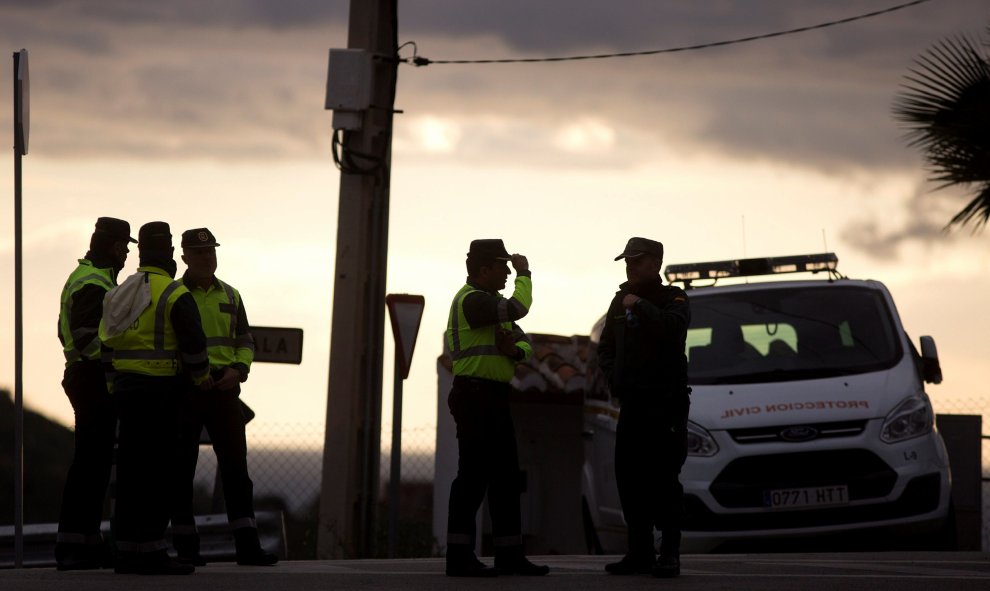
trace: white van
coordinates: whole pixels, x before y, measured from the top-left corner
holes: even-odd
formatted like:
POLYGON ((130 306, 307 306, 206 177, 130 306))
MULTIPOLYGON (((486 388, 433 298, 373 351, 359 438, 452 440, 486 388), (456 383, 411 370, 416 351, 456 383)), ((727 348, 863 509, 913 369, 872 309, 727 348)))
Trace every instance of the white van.
MULTIPOLYGON (((688 441, 689 455, 682 471, 686 512, 683 551, 709 551, 743 541, 751 548, 754 542, 860 531, 915 535, 931 540, 949 538, 954 527, 948 459, 924 384, 942 381, 934 339, 921 336, 920 355, 906 334, 889 291, 878 281, 848 279, 838 274, 836 255, 828 253, 670 266, 664 271, 669 282, 681 282, 688 294, 693 316, 687 338, 691 403, 688 441), (823 279, 767 280, 769 276, 799 272, 826 275, 823 279), (724 279, 760 277, 728 285, 715 285, 724 279)), ((585 403, 585 460, 582 487, 588 549, 620 554, 625 548, 625 529, 615 484, 613 453, 618 406, 599 380, 593 382, 585 403)), ((592 333, 592 348, 601 332, 601 320, 592 333)))

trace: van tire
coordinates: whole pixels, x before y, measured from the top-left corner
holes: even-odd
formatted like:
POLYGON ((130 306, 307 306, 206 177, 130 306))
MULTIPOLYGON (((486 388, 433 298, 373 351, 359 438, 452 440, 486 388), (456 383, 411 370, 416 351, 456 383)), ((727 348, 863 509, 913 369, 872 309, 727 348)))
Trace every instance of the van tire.
POLYGON ((585 542, 588 554, 603 555, 604 551, 600 543, 595 526, 593 522, 586 497, 582 497, 582 516, 585 542))

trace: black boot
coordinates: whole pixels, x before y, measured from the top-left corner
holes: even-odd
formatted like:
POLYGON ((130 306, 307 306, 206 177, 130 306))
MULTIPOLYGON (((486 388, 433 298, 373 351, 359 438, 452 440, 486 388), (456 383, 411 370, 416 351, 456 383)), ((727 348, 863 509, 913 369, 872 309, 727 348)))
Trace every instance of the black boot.
POLYGON ((116 557, 114 565, 114 570, 116 574, 138 574, 138 555, 136 552, 124 551, 118 551, 116 557))
POLYGON ((660 555, 651 573, 656 577, 665 578, 672 578, 680 575, 680 551, 679 551, 682 534, 679 528, 667 528, 662 531, 662 535, 660 547, 660 555))
POLYGON ((648 553, 635 554, 631 553, 625 555, 620 561, 606 564, 605 569, 609 574, 618 575, 650 574, 655 566, 655 557, 652 553, 648 553))
POLYGON ((497 570, 487 566, 478 559, 472 549, 468 546, 450 545, 447 550, 445 575, 453 577, 488 578, 498 576, 497 570))
POLYGON ((257 566, 269 566, 277 563, 278 559, 275 554, 264 551, 261 546, 256 528, 250 527, 246 527, 233 530, 236 552, 236 561, 238 565, 257 566))
POLYGON ((653 576, 661 578, 672 578, 680 575, 680 563, 678 555, 670 554, 661 554, 652 570, 653 576))
POLYGON ((60 571, 83 570, 90 570, 102 568, 103 564, 97 550, 103 545, 70 543, 58 542, 55 546, 56 569, 60 571))
POLYGON ((206 562, 200 553, 200 538, 198 533, 186 534, 173 534, 172 539, 174 548, 179 562, 196 566, 205 566, 206 562))
POLYGON ((165 550, 148 553, 126 552, 119 553, 115 566, 115 573, 120 574, 161 575, 186 575, 194 573, 196 568, 188 564, 184 564, 172 559, 165 550))
POLYGON ((541 576, 548 575, 550 568, 545 565, 536 565, 529 561, 525 556, 522 546, 513 546, 511 547, 497 548, 494 561, 496 570, 502 575, 541 576))

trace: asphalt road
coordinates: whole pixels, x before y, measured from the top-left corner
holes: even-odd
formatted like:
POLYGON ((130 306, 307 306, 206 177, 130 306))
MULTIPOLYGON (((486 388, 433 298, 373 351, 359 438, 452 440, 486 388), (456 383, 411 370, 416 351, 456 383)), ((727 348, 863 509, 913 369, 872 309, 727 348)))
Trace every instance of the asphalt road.
POLYGON ((550 576, 538 578, 508 577, 487 580, 446 578, 443 574, 443 559, 308 561, 285 562, 273 567, 239 567, 231 563, 210 564, 187 577, 145 577, 133 575, 114 575, 111 571, 58 572, 51 568, 0 570, 0 589, 23 591, 127 591, 149 589, 196 591, 293 591, 382 590, 425 591, 453 589, 500 589, 582 591, 617 589, 664 588, 683 590, 781 590, 822 591, 947 590, 990 589, 990 553, 959 552, 955 553, 868 553, 687 555, 682 558, 682 577, 664 580, 643 576, 622 577, 605 574, 603 566, 617 557, 597 556, 550 556, 533 558, 534 562, 549 564, 552 569, 550 576))

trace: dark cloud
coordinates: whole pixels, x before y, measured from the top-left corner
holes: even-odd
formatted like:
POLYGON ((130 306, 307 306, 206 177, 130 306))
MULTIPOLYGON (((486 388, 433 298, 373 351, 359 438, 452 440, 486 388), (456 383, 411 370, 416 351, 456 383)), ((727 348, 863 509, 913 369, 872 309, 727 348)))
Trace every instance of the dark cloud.
MULTIPOLYGON (((895 0, 848 0, 824 2, 784 0, 749 0, 745 2, 662 0, 646 2, 639 0, 510 0, 464 2, 460 0, 421 0, 400 3, 400 30, 404 36, 424 34, 453 37, 493 36, 504 40, 509 48, 522 52, 587 53, 603 48, 619 51, 649 50, 723 41, 813 25, 883 9, 899 3, 895 0)), ((903 45, 912 39, 903 35, 921 28, 931 30, 933 22, 964 23, 957 13, 982 6, 981 0, 934 0, 927 4, 825 30, 736 46, 730 51, 748 51, 747 47, 767 46, 779 48, 802 36, 814 35, 827 40, 816 49, 819 53, 841 56, 876 48, 878 39, 903 45)))
MULTIPOLYGON (((277 29, 320 26, 330 23, 347 23, 349 0, 161 0, 156 2, 127 0, 30 0, 30 12, 37 14, 44 11, 46 19, 71 19, 83 26, 89 23, 108 23, 125 26, 155 25, 159 26, 178 25, 221 28, 268 27, 277 29)), ((0 10, 25 8, 25 0, 0 0, 0 10)))
POLYGON ((866 255, 878 260, 887 261, 898 261, 902 250, 907 244, 919 244, 923 246, 944 245, 958 241, 958 229, 951 231, 945 226, 953 215, 949 208, 962 201, 956 196, 932 192, 930 185, 920 184, 903 207, 891 212, 889 216, 875 216, 863 217, 847 226, 841 233, 841 238, 848 244, 866 255), (898 227, 892 224, 892 220, 903 216, 907 219, 898 227))
MULTIPOLYGON (((634 164, 645 154, 631 136, 683 152, 721 152, 734 158, 785 161, 797 166, 835 172, 872 167, 901 168, 915 165, 890 114, 890 104, 912 59, 937 39, 990 17, 985 0, 936 0, 917 7, 828 30, 712 50, 616 60, 529 65, 401 67, 397 103, 407 119, 428 115, 461 120, 492 118, 510 121, 514 136, 501 132, 470 137, 451 158, 485 161, 524 155, 532 166, 560 163, 574 156, 553 147, 554 132, 576 118, 593 117, 613 129, 620 143, 612 152, 599 154, 599 165, 634 164)), ((37 148, 58 154, 201 157, 217 158, 306 157, 324 153, 330 115, 322 110, 327 48, 345 46, 349 0, 225 0, 162 0, 158 2, 49 0, 28 3, 0 0, 0 35, 32 51, 32 82, 37 148)), ((811 0, 684 1, 582 0, 400 0, 400 40, 417 40, 421 54, 435 59, 551 55, 640 50, 722 40, 811 24, 891 6, 894 0, 816 2, 811 0)))
MULTIPOLYGON (((777 160, 830 172, 871 167, 898 168, 914 165, 890 112, 891 102, 912 60, 937 39, 990 18, 990 6, 981 0, 935 1, 893 13, 819 31, 708 50, 652 56, 560 64, 430 66, 432 87, 419 87, 416 91, 463 114, 485 103, 509 116, 543 118, 557 106, 559 113, 589 109, 611 121, 687 147, 719 151, 740 159, 777 160), (461 103, 438 96, 447 92, 459 94, 461 103)), ((895 2, 801 2, 768 0, 741 2, 600 2, 594 1, 544 2, 456 3, 436 0, 403 4, 403 39, 421 34, 450 37, 491 37, 505 42, 500 54, 493 54, 492 44, 459 45, 460 54, 441 53, 419 38, 419 53, 433 59, 529 57, 654 49, 730 39, 823 22, 892 6, 895 2)), ((402 85, 424 74, 402 71, 402 85)))

